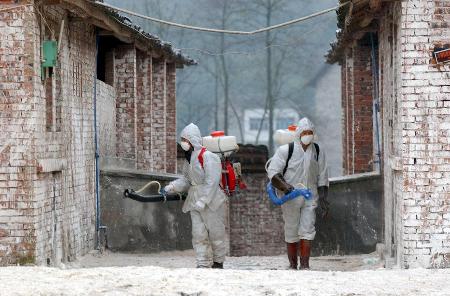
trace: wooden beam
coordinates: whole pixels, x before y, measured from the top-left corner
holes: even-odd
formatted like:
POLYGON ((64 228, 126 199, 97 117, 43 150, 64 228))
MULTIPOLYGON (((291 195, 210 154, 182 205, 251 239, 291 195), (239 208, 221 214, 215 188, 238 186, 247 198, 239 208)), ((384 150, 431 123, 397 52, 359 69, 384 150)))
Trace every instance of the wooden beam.
MULTIPOLYGON (((118 20, 113 17, 109 16, 107 12, 102 8, 97 6, 90 1, 82 0, 59 0, 62 2, 61 6, 66 6, 69 11, 76 15, 81 16, 84 21, 92 24, 102 29, 103 34, 107 34, 115 36, 118 39, 125 43, 132 44, 138 49, 151 55, 156 58, 168 55, 172 56, 174 54, 167 48, 160 48, 156 42, 151 41, 148 37, 133 29, 123 24, 118 20), (82 17, 86 14, 86 18, 82 17)), ((369 0, 361 0, 365 2, 369 0)))
POLYGON ((162 54, 160 51, 153 50, 149 50, 148 52, 152 57, 153 58, 159 59, 162 58, 163 55, 162 54))
POLYGON ((104 29, 100 30, 98 32, 99 37, 100 36, 114 36, 114 33, 112 31, 104 29))
POLYGON ((64 6, 71 5, 83 11, 86 15, 80 18, 85 22, 88 22, 104 30, 111 31, 116 38, 125 43, 129 43, 130 44, 135 42, 130 30, 125 29, 118 22, 113 20, 105 14, 92 4, 88 4, 85 0, 63 0, 67 4, 64 6))
MULTIPOLYGON (((126 28, 118 22, 109 17, 102 11, 94 5, 84 0, 63 0, 63 1, 80 9, 89 16, 88 21, 94 25, 103 29, 112 31, 117 38, 122 41, 126 43, 134 43, 135 39, 133 36, 132 29, 126 28)), ((140 44, 136 43, 136 46, 143 47, 143 50, 149 49, 147 46, 143 46, 142 41, 140 44)))
POLYGON ((38 2, 40 3, 38 4, 49 5, 59 5, 61 4, 61 0, 42 0, 38 2))

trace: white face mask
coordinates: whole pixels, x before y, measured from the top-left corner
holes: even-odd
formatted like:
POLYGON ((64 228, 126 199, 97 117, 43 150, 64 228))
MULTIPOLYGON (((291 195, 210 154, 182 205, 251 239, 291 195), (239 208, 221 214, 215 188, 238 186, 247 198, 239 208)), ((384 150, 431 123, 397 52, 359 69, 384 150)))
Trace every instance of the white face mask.
POLYGON ((305 145, 309 145, 312 141, 314 137, 314 135, 304 135, 306 136, 302 136, 300 140, 301 140, 301 142, 305 145))
POLYGON ((183 140, 180 144, 181 148, 185 151, 189 151, 190 149, 190 144, 184 141, 183 140))

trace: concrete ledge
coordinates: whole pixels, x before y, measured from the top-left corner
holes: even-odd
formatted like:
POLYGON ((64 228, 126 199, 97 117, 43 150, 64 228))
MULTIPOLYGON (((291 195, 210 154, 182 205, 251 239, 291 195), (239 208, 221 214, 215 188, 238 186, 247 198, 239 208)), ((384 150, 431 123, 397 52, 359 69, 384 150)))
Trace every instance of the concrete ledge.
POLYGON ((378 172, 369 172, 371 173, 366 173, 349 175, 337 177, 330 178, 330 185, 344 183, 358 182, 371 179, 375 179, 381 177, 380 173, 378 172))
POLYGON ((66 159, 40 159, 38 160, 37 171, 39 173, 45 173, 56 172, 61 171, 66 168, 67 164, 67 163, 66 159))

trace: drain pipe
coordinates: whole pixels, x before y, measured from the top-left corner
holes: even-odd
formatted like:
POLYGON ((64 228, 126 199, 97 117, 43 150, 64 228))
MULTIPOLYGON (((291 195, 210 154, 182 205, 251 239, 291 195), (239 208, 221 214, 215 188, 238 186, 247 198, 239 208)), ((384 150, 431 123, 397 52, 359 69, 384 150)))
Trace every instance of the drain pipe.
POLYGON ((379 124, 379 120, 378 118, 380 110, 380 102, 378 84, 379 83, 378 78, 378 70, 376 58, 374 39, 374 33, 372 32, 370 33, 371 45, 372 70, 373 82, 373 93, 374 99, 373 103, 374 117, 376 132, 375 130, 376 136, 377 154, 376 152, 377 160, 374 161, 377 165, 377 171, 380 172, 381 170, 381 150, 379 124))
POLYGON ((100 179, 99 156, 99 147, 97 123, 97 80, 98 62, 99 40, 98 30, 96 28, 96 43, 95 66, 95 72, 93 76, 94 80, 94 103, 93 101, 94 109, 94 130, 95 152, 95 184, 96 206, 96 249, 101 251, 101 244, 100 240, 101 236, 101 231, 106 229, 106 226, 101 225, 100 197, 100 179))

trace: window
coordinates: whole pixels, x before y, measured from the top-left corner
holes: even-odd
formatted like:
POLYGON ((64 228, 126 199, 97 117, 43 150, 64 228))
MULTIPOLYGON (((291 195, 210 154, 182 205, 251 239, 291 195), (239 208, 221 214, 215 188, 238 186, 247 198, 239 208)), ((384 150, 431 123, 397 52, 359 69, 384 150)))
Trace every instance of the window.
MULTIPOLYGON (((250 130, 253 131, 257 131, 259 130, 262 118, 250 118, 250 130)), ((267 120, 264 120, 261 130, 267 130, 269 129, 269 125, 267 120)))
POLYGON ((97 79, 102 81, 109 85, 114 86, 114 49, 112 49, 114 45, 117 41, 110 36, 103 36, 99 38, 98 48, 97 65, 97 79))
POLYGON ((83 94, 83 64, 79 61, 74 59, 72 62, 72 85, 73 95, 82 98, 83 94))

